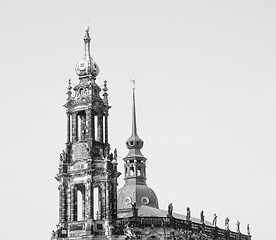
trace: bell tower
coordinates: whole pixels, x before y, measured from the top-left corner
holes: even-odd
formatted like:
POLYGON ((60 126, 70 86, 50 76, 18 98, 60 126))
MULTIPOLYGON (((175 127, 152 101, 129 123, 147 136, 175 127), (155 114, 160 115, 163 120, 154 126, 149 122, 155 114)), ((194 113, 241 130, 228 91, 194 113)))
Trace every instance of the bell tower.
POLYGON ((119 217, 124 217, 127 213, 132 212, 132 207, 134 203, 138 209, 143 205, 159 209, 158 199, 155 193, 151 188, 147 186, 146 181, 147 180, 146 173, 146 159, 141 152, 144 144, 143 140, 138 136, 137 129, 136 118, 135 95, 135 88, 133 85, 132 100, 133 101, 132 108, 132 130, 131 135, 126 142, 126 146, 129 151, 127 155, 124 159, 124 177, 125 183, 123 187, 118 190, 118 213, 119 217))
POLYGON ((67 138, 66 147, 60 155, 59 171, 55 178, 59 183, 59 221, 57 226, 57 230, 52 233, 52 239, 65 239, 69 238, 80 239, 95 235, 110 235, 113 223, 117 217, 117 179, 120 174, 117 170, 117 153, 116 149, 111 153, 110 145, 108 139, 108 120, 109 110, 107 82, 105 80, 102 90, 96 82, 96 78, 99 73, 99 68, 96 62, 92 58, 90 52, 90 45, 91 39, 89 33, 89 28, 85 29, 84 44, 84 58, 76 64, 76 72, 80 82, 72 88, 70 79, 67 93, 68 97, 65 105, 67 117, 67 138))

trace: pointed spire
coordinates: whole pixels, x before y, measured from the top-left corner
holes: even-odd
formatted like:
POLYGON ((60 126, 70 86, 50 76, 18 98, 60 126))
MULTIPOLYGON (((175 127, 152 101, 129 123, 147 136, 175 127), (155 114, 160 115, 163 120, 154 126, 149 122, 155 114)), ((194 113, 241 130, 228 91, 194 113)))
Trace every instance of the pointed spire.
POLYGON ((133 84, 133 102, 132 117, 132 136, 136 138, 136 137, 139 138, 137 132, 136 117, 135 101, 135 80, 131 80, 133 84))
MULTIPOLYGON (((132 132, 131 137, 127 140, 126 144, 128 149, 133 149, 140 150, 143 146, 143 140, 140 138, 139 137, 137 133, 136 115, 135 100, 135 80, 131 80, 131 81, 133 84, 133 98, 132 115, 132 132)), ((139 155, 141 154, 139 150, 139 155)))

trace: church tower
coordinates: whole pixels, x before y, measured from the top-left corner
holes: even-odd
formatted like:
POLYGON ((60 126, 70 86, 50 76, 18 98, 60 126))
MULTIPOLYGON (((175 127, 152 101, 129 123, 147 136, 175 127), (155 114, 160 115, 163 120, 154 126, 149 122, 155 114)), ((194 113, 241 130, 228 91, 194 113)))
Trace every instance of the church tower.
POLYGON ((159 209, 157 196, 153 190, 147 186, 146 181, 146 158, 142 155, 141 150, 143 146, 144 142, 138 135, 137 130, 136 119, 135 96, 135 89, 133 86, 133 95, 132 118, 132 132, 130 138, 126 141, 126 145, 129 150, 127 156, 123 159, 125 163, 124 165, 125 171, 125 183, 123 187, 118 190, 118 213, 119 217, 123 217, 127 214, 132 211, 132 206, 135 202, 137 208, 141 207, 143 205, 159 209))
POLYGON ((99 73, 99 68, 96 62, 92 58, 90 52, 90 41, 89 28, 85 29, 84 44, 84 59, 79 62, 76 67, 76 72, 80 82, 73 88, 72 88, 70 79, 67 93, 68 97, 65 105, 67 117, 67 137, 66 148, 60 155, 59 171, 55 179, 59 182, 59 222, 57 226, 57 230, 53 232, 52 239, 65 239, 73 237, 75 239, 90 239, 89 236, 96 235, 110 235, 113 223, 117 218, 117 179, 120 174, 117 170, 117 153, 116 148, 112 154, 108 140, 108 117, 110 107, 108 103, 107 82, 105 81, 102 90, 96 82, 96 78, 99 73))

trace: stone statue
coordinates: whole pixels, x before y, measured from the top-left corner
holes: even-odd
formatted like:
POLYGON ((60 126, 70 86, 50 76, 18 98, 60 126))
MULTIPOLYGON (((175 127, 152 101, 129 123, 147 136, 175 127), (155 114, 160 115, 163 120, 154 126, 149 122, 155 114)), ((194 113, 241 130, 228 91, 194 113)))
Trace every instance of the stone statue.
POLYGON ((136 202, 132 203, 131 202, 132 208, 133 217, 136 219, 138 216, 138 209, 136 207, 136 202))
POLYGON ((201 223, 204 223, 204 211, 202 210, 200 215, 201 223))
POLYGON ((236 226, 237 230, 237 232, 240 232, 240 222, 237 220, 236 226))
POLYGON ((124 232, 127 237, 126 239, 135 239, 136 236, 135 235, 133 232, 133 229, 129 227, 128 223, 127 223, 124 228, 124 232))
POLYGON ((213 220, 213 226, 215 226, 216 228, 217 222, 217 216, 215 212, 213 220))
POLYGON ((115 147, 114 152, 114 154, 113 155, 115 160, 117 160, 117 149, 115 147))
POLYGON ((104 156, 107 160, 109 158, 109 154, 110 148, 111 147, 107 146, 104 151, 104 156))
POLYGON ((173 206, 171 202, 168 206, 168 212, 167 216, 172 216, 173 208, 173 206))
POLYGON ((247 233, 250 237, 250 226, 251 225, 247 224, 247 233))
POLYGON ((228 217, 225 219, 225 229, 228 230, 229 230, 229 221, 230 221, 228 217))
POLYGON ((187 209, 186 220, 190 220, 191 216, 191 212, 189 207, 187 207, 186 211, 187 209))
POLYGON ((66 154, 64 150, 63 150, 61 154, 60 155, 60 162, 65 162, 66 160, 66 154))

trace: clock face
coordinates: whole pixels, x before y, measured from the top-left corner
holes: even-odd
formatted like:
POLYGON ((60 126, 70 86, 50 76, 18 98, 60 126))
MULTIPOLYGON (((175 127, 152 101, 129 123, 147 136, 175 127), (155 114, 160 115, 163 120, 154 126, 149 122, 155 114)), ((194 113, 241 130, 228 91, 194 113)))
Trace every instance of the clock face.
POLYGON ((131 197, 127 196, 124 198, 124 203, 125 205, 129 205, 132 201, 131 197))

